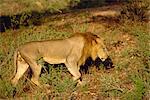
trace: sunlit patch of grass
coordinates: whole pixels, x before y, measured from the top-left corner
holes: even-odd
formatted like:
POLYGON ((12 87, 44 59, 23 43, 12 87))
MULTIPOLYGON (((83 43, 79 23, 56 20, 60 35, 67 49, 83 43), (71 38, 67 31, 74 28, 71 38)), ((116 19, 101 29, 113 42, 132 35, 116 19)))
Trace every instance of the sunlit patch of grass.
POLYGON ((86 32, 88 29, 88 25, 86 24, 81 25, 77 24, 74 24, 71 26, 73 31, 75 32, 73 33, 80 32, 86 32))
POLYGON ((145 91, 146 93, 145 83, 141 77, 140 76, 140 75, 133 73, 135 74, 133 74, 130 76, 129 77, 132 82, 133 82, 133 86, 134 86, 132 90, 131 91, 127 91, 122 97, 122 99, 127 100, 127 99, 134 100, 132 99, 140 100, 144 97, 145 91))

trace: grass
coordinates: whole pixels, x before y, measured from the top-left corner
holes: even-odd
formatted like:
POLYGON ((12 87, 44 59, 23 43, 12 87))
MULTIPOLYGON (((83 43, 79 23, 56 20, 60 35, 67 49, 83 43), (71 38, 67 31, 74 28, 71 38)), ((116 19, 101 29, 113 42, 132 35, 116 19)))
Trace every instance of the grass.
POLYGON ((74 15, 74 17, 65 15, 67 18, 58 19, 54 17, 50 22, 49 19, 42 19, 48 22, 39 26, 21 27, 23 28, 14 31, 12 30, 7 30, 7 32, 0 34, 0 93, 1 91, 0 98, 3 99, 13 98, 16 99, 52 99, 78 99, 82 100, 89 99, 87 100, 100 99, 108 99, 135 100, 139 100, 143 99, 147 97, 149 100, 150 82, 150 64, 149 60, 150 55, 149 50, 149 35, 147 23, 141 22, 134 22, 132 23, 127 20, 126 23, 119 23, 121 24, 114 23, 114 25, 105 25, 108 23, 100 22, 92 22, 86 23, 86 18, 89 21, 89 13, 83 15, 81 11, 80 14, 74 15), (114 63, 115 68, 109 70, 105 70, 102 65, 98 71, 94 66, 89 69, 89 73, 87 74, 82 73, 83 81, 87 82, 85 86, 77 87, 74 85, 76 84, 71 78, 70 74, 64 65, 52 65, 46 64, 41 61, 39 62, 44 68, 49 66, 49 70, 48 70, 41 74, 40 82, 50 84, 50 93, 46 94, 42 90, 31 84, 31 83, 26 77, 22 77, 19 82, 16 88, 12 87, 9 80, 12 75, 14 71, 13 62, 13 53, 15 49, 26 42, 32 41, 52 39, 62 39, 68 37, 72 34, 76 32, 86 32, 89 31, 94 32, 98 34, 103 38, 112 59, 114 63), (84 18, 85 22, 80 23, 84 18))
MULTIPOLYGON (((1 0, 0 3, 1 10, 0 11, 1 11, 1 15, 4 16, 17 15, 25 13, 38 12, 44 12, 45 10, 49 12, 63 12, 60 10, 66 9, 71 6, 73 6, 77 5, 78 2, 80 2, 80 0, 72 0, 72 2, 69 0, 65 0, 57 1, 59 0, 51 1, 45 1, 47 0, 43 1, 42 0, 38 1, 30 0, 23 1, 17 0, 13 1, 9 1, 1 0)), ((24 17, 23 15, 22 17, 24 17)))

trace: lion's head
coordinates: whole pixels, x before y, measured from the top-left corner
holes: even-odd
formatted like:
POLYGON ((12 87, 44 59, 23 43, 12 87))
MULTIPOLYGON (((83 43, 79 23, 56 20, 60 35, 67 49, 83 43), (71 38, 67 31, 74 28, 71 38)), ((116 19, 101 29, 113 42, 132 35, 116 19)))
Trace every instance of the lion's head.
POLYGON ((97 57, 99 57, 106 68, 107 69, 108 69, 113 67, 113 64, 111 59, 108 54, 108 52, 105 45, 104 44, 101 38, 97 35, 91 33, 90 33, 83 34, 84 37, 86 41, 84 48, 83 55, 82 57, 86 57, 84 58, 90 57, 95 61, 97 57))
POLYGON ((113 64, 112 60, 111 59, 108 54, 108 52, 106 48, 106 47, 103 42, 100 38, 101 37, 98 37, 94 40, 96 40, 96 43, 94 43, 93 50, 94 54, 95 53, 97 54, 91 56, 95 56, 93 57, 94 59, 92 60, 95 60, 96 57, 99 57, 101 60, 106 69, 109 69, 114 67, 113 64))

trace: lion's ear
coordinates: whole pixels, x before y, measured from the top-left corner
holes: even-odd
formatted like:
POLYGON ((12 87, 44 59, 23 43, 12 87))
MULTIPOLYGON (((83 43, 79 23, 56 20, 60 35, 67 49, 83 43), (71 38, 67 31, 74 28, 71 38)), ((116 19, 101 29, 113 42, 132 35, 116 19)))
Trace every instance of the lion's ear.
POLYGON ((99 38, 96 38, 97 43, 101 43, 103 41, 99 38))
POLYGON ((97 43, 97 41, 93 40, 92 41, 92 46, 95 46, 97 43))

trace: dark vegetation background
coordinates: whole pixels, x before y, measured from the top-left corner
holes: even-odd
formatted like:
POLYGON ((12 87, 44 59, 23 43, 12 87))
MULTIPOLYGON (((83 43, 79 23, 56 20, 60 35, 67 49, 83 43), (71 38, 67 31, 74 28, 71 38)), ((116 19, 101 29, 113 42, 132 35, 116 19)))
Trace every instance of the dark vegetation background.
POLYGON ((29 0, 23 1, 15 0, 17 1, 11 0, 3 0, 1 1, 0 10, 0 32, 5 32, 6 29, 10 29, 10 28, 14 29, 18 29, 21 26, 38 25, 40 24, 40 20, 38 20, 42 17, 50 16, 56 14, 65 13, 78 9, 96 7, 98 7, 114 3, 116 3, 128 1, 129 0, 60 0, 62 1, 56 0, 51 0, 45 1, 47 0, 41 1, 43 0, 39 1, 29 0))
POLYGON ((1 0, 0 3, 0 68, 0 99, 60 99, 83 100, 108 100, 112 99, 127 100, 150 100, 150 29, 150 6, 149 8, 150 2, 149 0, 37 0, 1 0), (63 64, 57 65, 51 65, 46 63, 42 61, 39 62, 43 68, 40 80, 41 83, 46 83, 51 85, 50 89, 50 93, 47 94, 37 87, 32 84, 29 80, 30 76, 26 74, 31 72, 28 70, 24 76, 20 79, 19 83, 16 88, 12 87, 10 83, 10 78, 15 69, 13 66, 13 54, 16 48, 25 43, 31 41, 43 40, 52 39, 64 39, 77 32, 92 32, 99 35, 103 38, 112 59, 115 67, 112 69, 106 70, 104 66, 100 64, 97 69, 92 63, 86 63, 86 65, 90 66, 87 73, 84 72, 86 68, 83 68, 82 73, 83 80, 87 83, 85 86, 75 87, 75 82, 72 81, 71 76, 63 64))

